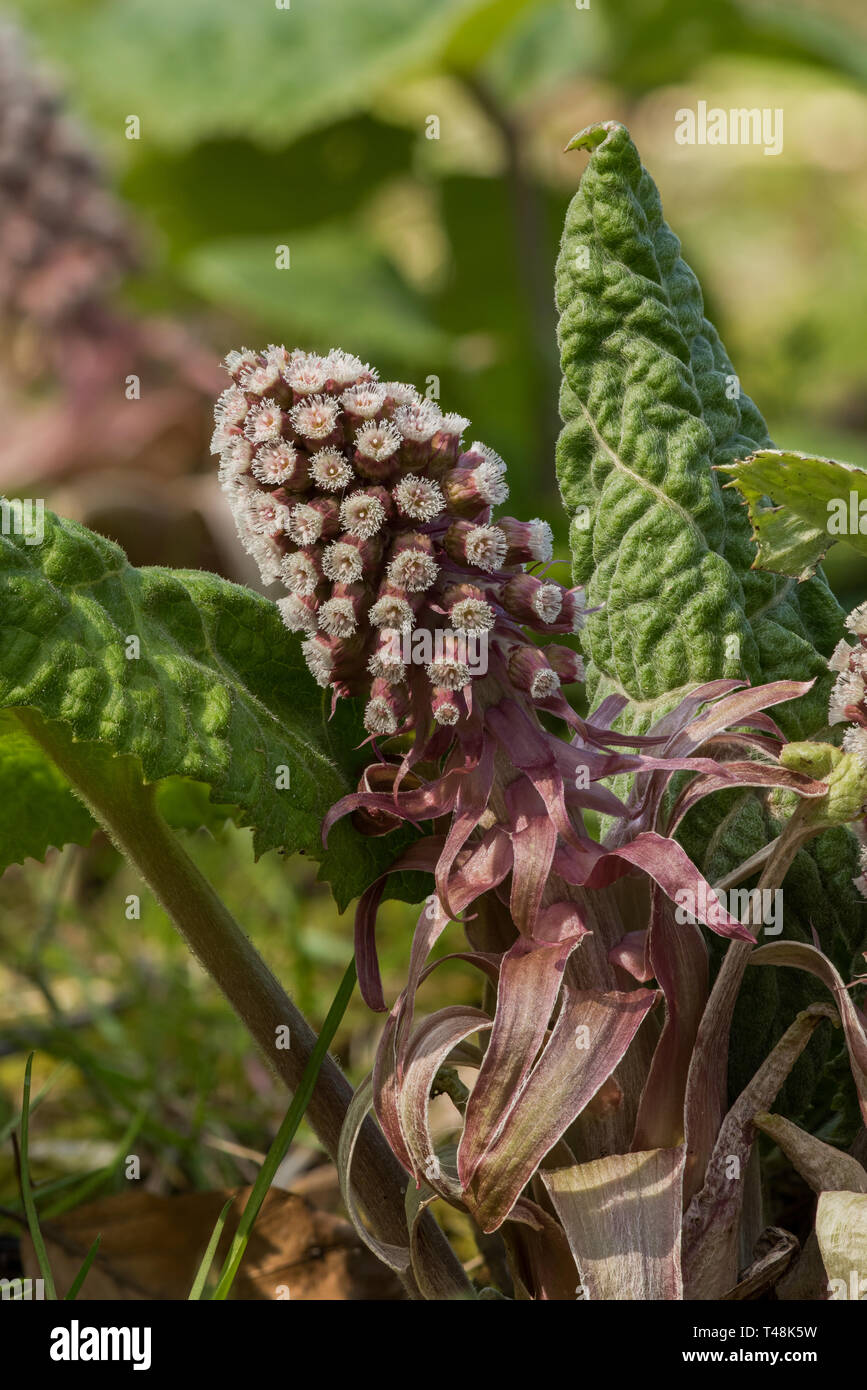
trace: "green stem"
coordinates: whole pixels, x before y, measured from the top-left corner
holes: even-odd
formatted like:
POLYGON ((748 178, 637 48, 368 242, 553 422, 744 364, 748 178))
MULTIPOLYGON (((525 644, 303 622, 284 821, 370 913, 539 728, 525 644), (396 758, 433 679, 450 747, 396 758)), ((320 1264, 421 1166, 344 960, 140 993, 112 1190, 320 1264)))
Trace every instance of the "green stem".
MULTIPOLYGON (((155 806, 154 787, 142 783, 137 759, 120 756, 110 759, 111 777, 106 776, 106 763, 88 756, 89 745, 75 742, 62 725, 44 721, 35 711, 19 709, 15 713, 26 730, 48 753, 120 851, 140 875, 203 967, 211 975, 278 1075, 293 1092, 298 1089, 316 1044, 315 1032, 279 984, 231 914, 168 827, 155 806), (288 1033, 289 1047, 278 1046, 288 1033)), ((373 1230, 385 1243, 408 1244, 403 1195, 408 1177, 373 1122, 368 1119, 359 1138, 353 1169, 354 1184, 373 1230)), ((330 1056, 324 1058, 306 1115, 329 1156, 336 1161, 341 1127, 353 1093, 351 1085, 330 1056)), ((426 1220, 431 1260, 436 1265, 449 1264, 460 1271, 458 1259, 432 1217, 426 1220)), ((419 1297, 414 1282, 407 1281, 410 1296, 419 1297)))

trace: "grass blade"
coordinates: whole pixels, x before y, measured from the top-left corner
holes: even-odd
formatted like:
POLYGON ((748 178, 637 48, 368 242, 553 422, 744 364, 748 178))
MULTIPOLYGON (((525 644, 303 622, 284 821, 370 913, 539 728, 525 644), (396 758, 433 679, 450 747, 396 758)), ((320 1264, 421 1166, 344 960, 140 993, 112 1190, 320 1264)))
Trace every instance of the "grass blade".
POLYGON ((101 1240, 101 1235, 97 1235, 86 1255, 82 1264, 73 1282, 65 1296, 65 1301, 75 1301, 97 1253, 101 1240))
POLYGON ((233 1196, 226 1201, 219 1215, 188 1296, 188 1301, 200 1300, 209 1273, 215 1256, 229 1210, 235 1200, 233 1196))
POLYGON ((301 1081, 278 1132, 271 1145, 248 1198, 213 1296, 214 1300, 225 1300, 230 1290, 261 1207, 278 1169, 297 1131, 313 1092, 318 1072, 348 1005, 357 980, 354 956, 347 968, 303 1073, 301 1081))
POLYGON ((30 1180, 29 1165, 29 1118, 32 1064, 34 1055, 32 1052, 26 1061, 20 1131, 20 1153, 19 1174, 23 1204, 30 1234, 43 1280, 47 1298, 56 1301, 57 1296, 51 1269, 40 1228, 30 1180))
MULTIPOLYGON (((59 1078, 69 1069, 70 1065, 69 1061, 63 1061, 49 1077, 39 1092, 32 1100, 30 1106, 31 1116, 59 1078)), ((0 1126, 0 1146, 4 1145, 18 1124, 20 1118, 14 1114, 4 1125, 0 1126)))

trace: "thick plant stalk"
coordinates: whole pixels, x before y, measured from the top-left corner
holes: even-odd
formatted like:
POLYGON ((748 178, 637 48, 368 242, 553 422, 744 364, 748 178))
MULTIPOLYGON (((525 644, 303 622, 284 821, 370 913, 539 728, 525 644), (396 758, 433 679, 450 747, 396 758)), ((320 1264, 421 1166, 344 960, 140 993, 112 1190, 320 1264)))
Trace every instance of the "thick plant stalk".
MULTIPOLYGON (((227 909, 156 810, 153 786, 142 784, 135 760, 126 758, 111 759, 112 783, 87 760, 86 745, 76 744, 59 726, 46 723, 32 711, 17 710, 19 721, 55 762, 113 842, 143 878, 195 956, 211 976, 287 1087, 295 1092, 317 1037, 227 909), (277 1049, 275 1039, 288 1026, 291 1046, 277 1049)), ((404 1199, 407 1177, 378 1128, 368 1120, 358 1138, 353 1176, 359 1199, 377 1235, 398 1246, 408 1243, 404 1199)), ((331 1056, 325 1056, 306 1114, 325 1150, 335 1160, 343 1120, 354 1092, 331 1056)), ((430 1214, 425 1215, 427 1257, 437 1265, 453 1265, 460 1275, 458 1260, 430 1214)), ((404 1277, 410 1296, 419 1297, 411 1274, 404 1277)))

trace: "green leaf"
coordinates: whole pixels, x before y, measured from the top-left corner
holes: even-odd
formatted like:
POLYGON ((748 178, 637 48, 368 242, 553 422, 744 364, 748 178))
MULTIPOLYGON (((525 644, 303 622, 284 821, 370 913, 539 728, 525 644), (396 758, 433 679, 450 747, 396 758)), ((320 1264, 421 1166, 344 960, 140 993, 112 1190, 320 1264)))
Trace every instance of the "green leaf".
POLYGON ((426 366, 447 354, 451 340, 429 321, 420 303, 382 255, 350 226, 337 225, 289 235, 277 228, 273 236, 226 238, 201 245, 187 257, 182 269, 193 288, 221 305, 231 305, 255 316, 264 327, 291 340, 330 345, 338 342, 348 350, 367 356, 385 356, 426 366), (290 268, 276 268, 277 246, 289 246, 290 268))
POLYGON ((632 93, 656 89, 681 79, 709 55, 730 54, 801 63, 839 73, 863 83, 865 75, 864 47, 853 27, 835 16, 811 13, 808 7, 770 3, 757 6, 746 0, 713 0, 712 4, 697 7, 684 0, 658 0, 650 7, 645 0, 613 0, 602 9, 610 32, 611 55, 605 71, 609 78, 632 93))
POLYGON ((194 246, 221 237, 271 235, 280 228, 282 241, 288 232, 346 217, 368 200, 379 185, 409 171, 417 138, 413 133, 361 115, 303 137, 284 149, 263 148, 251 138, 209 139, 189 149, 169 150, 142 141, 120 183, 122 196, 139 207, 158 228, 166 254, 176 259, 194 246))
POLYGON ((443 49, 442 60, 445 66, 462 70, 472 70, 483 60, 495 43, 501 40, 526 11, 535 11, 548 9, 547 0, 482 0, 468 9, 466 15, 459 20, 443 49))
MULTIPOLYGON (((601 606, 582 633, 591 706, 611 692, 624 692, 631 701, 619 723, 631 732, 642 732, 690 686, 720 677, 747 678, 754 684, 780 678, 817 679, 811 695, 774 712, 790 738, 807 738, 827 728, 828 656, 842 632, 842 613, 821 574, 803 583, 751 568, 755 557, 746 510, 714 470, 771 445, 763 419, 745 392, 712 324, 704 316, 701 290, 663 216, 658 193, 625 128, 613 122, 592 127, 574 139, 571 147, 590 150, 590 159, 567 215, 556 280, 562 369, 561 412, 564 424, 557 451, 558 476, 570 523, 575 579, 587 586, 589 604, 601 606)), ((858 872, 852 838, 846 831, 799 854, 791 871, 804 890, 785 898, 785 935, 809 940, 810 922, 824 923, 823 941, 845 973, 863 935, 863 915, 850 879, 858 872)), ((778 834, 781 811, 742 791, 709 798, 684 825, 683 844, 713 882, 778 834)), ((743 987, 732 1033, 731 1086, 737 1094, 798 1009, 811 1002, 816 990, 773 981, 743 987)), ((803 1061, 786 1089, 806 1105, 817 1081, 813 1058, 803 1061)))
POLYGON ((844 536, 854 548, 867 555, 867 535, 860 532, 860 503, 867 498, 867 471, 851 464, 789 451, 759 450, 743 461, 724 468, 734 480, 726 485, 737 490, 747 504, 757 549, 756 566, 802 580, 809 578, 834 540, 844 536))
POLYGON ((605 606, 587 622, 585 648, 590 660, 588 687, 594 699, 621 690, 642 707, 627 719, 645 728, 681 688, 722 676, 760 679, 825 677, 808 698, 781 708, 780 720, 796 738, 824 727, 828 676, 821 654, 829 653, 840 633, 842 615, 822 577, 798 589, 789 581, 751 570, 753 555, 747 516, 735 497, 723 491, 712 466, 725 465, 770 443, 762 417, 741 386, 714 328, 704 317, 701 290, 663 216, 659 196, 624 127, 608 122, 577 135, 571 147, 591 150, 590 161, 569 210, 556 274, 562 369, 561 413, 565 422, 556 457, 562 493, 568 511, 576 581, 587 583, 589 602, 605 606))
MULTIPOLYGON (((96 827, 91 815, 75 795, 64 776, 17 719, 12 710, 0 712, 0 874, 12 863, 22 864, 28 856, 41 861, 49 848, 63 848, 66 844, 88 845, 96 827)), ((157 785, 157 803, 162 815, 173 828, 194 831, 203 827, 215 832, 237 814, 235 806, 213 803, 208 785, 179 777, 168 777, 157 785)))
POLYGON ((428 68, 453 44, 478 60, 527 0, 384 0, 365 6, 354 0, 299 0, 279 10, 274 1, 240 6, 232 0, 188 0, 180 6, 169 0, 66 1, 47 12, 39 0, 23 0, 19 7, 43 36, 49 51, 73 70, 78 87, 86 94, 91 114, 115 129, 131 107, 141 120, 142 138, 183 149, 206 137, 243 135, 277 146, 354 112, 398 80, 428 68), (484 17, 483 27, 466 28, 476 15, 484 17))
POLYGON ((88 844, 96 826, 89 813, 74 795, 60 772, 9 712, 0 714, 0 873, 11 864, 21 864, 28 856, 41 861, 50 847, 62 848, 67 843, 88 844))
POLYGON ((236 818, 236 808, 230 804, 219 804, 211 800, 210 788, 207 784, 180 777, 169 777, 158 784, 156 796, 158 811, 173 828, 194 831, 204 828, 216 833, 224 826, 227 820, 236 818))
MULTIPOLYGON (((363 732, 356 707, 346 701, 329 722, 323 697, 309 676, 297 642, 284 629, 274 604, 257 594, 204 572, 132 568, 119 547, 77 524, 48 515, 43 544, 33 548, 17 537, 0 537, 0 708, 34 707, 45 718, 68 726, 76 740, 93 743, 92 756, 131 755, 138 759, 147 782, 182 776, 209 785, 218 818, 229 804, 239 808, 238 823, 253 827, 256 854, 278 847, 323 859, 320 825, 331 804, 356 785, 363 732), (127 660, 127 640, 138 636, 141 656, 127 660)), ((396 846, 358 836, 347 823, 335 828, 321 868, 342 908, 392 860, 396 846)), ((178 820, 194 805, 190 787, 167 792, 178 820)), ((74 839, 84 833, 81 825, 67 825, 63 833, 74 839)))

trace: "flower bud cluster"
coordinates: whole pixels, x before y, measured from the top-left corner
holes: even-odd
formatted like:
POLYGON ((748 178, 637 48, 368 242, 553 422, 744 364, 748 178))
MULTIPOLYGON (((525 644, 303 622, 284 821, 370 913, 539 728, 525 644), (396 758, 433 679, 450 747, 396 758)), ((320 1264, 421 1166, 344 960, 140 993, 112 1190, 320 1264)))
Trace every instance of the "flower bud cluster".
POLYGON ((829 723, 833 725, 846 722, 853 726, 844 733, 843 744, 844 751, 856 754, 861 762, 867 767, 867 604, 862 604, 846 617, 846 627, 857 638, 855 646, 843 639, 838 643, 828 663, 830 669, 836 672, 837 676, 829 701, 829 723))
POLYGON ((87 302, 102 300, 117 279, 135 263, 137 255, 122 212, 104 186, 101 173, 84 137, 64 111, 56 90, 33 67, 19 32, 9 23, 0 23, 0 314, 53 324, 87 302))
POLYGON ((469 421, 442 411, 408 384, 380 381, 374 369, 339 349, 320 355, 271 345, 265 351, 233 350, 224 361, 232 382, 217 400, 212 450, 220 456, 219 475, 245 548, 256 560, 265 584, 280 582, 287 592, 277 603, 287 628, 302 635, 304 656, 315 680, 338 696, 368 696, 364 722, 370 734, 387 736, 430 720, 448 727, 467 715, 474 673, 456 652, 419 667, 401 660, 394 636, 419 630, 484 636, 507 679, 530 699, 545 703, 562 682, 581 678, 580 659, 565 646, 543 649, 528 640, 523 628, 547 635, 576 633, 583 619, 582 593, 529 570, 551 561, 551 534, 546 522, 491 516, 508 495, 504 462, 486 445, 462 443, 469 421))

